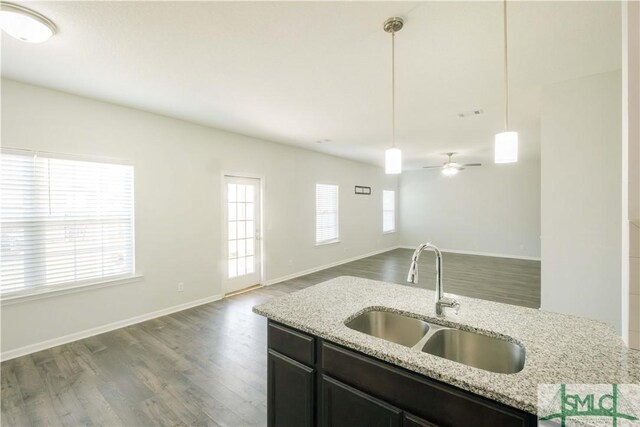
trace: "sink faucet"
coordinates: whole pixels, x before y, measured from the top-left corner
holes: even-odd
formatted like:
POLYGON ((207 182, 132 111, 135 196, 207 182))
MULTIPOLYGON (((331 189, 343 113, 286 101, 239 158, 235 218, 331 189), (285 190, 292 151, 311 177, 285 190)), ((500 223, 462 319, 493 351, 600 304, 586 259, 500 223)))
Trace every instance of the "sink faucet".
POLYGON ((420 244, 414 252, 411 263, 407 279, 409 283, 418 283, 418 262, 420 255, 425 249, 429 249, 433 250, 436 256, 436 279, 435 302, 435 311, 438 316, 443 316, 444 314, 443 308, 454 308, 458 312, 461 305, 454 299, 445 297, 444 293, 442 273, 442 255, 439 249, 430 243, 420 244))

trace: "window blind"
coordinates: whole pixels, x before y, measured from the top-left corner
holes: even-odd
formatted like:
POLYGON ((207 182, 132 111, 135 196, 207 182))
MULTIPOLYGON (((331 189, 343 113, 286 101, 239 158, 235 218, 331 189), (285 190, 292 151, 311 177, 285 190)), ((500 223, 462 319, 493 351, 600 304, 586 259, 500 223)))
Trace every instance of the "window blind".
POLYGON ((134 274, 134 234, 133 167, 129 165, 66 159, 48 155, 18 154, 3 152, 0 156, 0 235, 1 239, 0 256, 0 291, 4 294, 63 284, 72 284, 134 274))
POLYGON ((316 243, 319 244, 338 240, 339 237, 338 186, 334 185, 316 184, 316 243))
POLYGON ((383 232, 388 232, 395 231, 395 191, 383 190, 383 232))

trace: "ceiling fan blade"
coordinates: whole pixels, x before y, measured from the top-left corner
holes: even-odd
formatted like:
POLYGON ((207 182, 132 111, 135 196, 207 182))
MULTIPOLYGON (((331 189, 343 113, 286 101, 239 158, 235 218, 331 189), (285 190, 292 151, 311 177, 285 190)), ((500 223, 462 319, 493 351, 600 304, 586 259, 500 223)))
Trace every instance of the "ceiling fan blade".
POLYGON ((423 168, 427 169, 438 168, 442 168, 442 166, 423 166, 423 168))
POLYGON ((473 163, 469 164, 464 164, 463 166, 467 167, 474 166, 482 166, 482 164, 480 163, 473 163))

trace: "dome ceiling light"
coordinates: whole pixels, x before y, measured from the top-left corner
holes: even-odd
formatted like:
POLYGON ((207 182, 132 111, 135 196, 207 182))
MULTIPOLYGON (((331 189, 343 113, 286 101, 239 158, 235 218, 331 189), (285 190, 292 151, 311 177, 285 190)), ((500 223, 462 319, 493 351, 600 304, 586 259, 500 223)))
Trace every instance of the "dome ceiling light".
POLYGON ((41 43, 46 41, 56 33, 56 27, 53 22, 41 14, 19 5, 4 2, 0 2, 0 28, 9 35, 21 41, 32 43, 41 43))

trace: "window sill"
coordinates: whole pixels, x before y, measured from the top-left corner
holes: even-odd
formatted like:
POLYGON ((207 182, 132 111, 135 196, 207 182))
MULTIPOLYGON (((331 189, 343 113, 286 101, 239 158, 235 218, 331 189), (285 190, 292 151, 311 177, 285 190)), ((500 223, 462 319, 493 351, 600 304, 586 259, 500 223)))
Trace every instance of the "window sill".
POLYGON ((78 284, 54 286, 45 288, 14 291, 1 296, 0 299, 1 306, 6 306, 36 300, 92 290, 108 287, 138 282, 144 279, 144 275, 132 275, 130 276, 121 277, 99 281, 78 284))
POLYGON ((340 239, 336 239, 332 240, 321 242, 315 244, 316 247, 321 246, 329 245, 333 244, 340 243, 340 239))
POLYGON ((393 229, 395 230, 383 231, 383 234, 391 234, 396 233, 397 230, 393 229))

